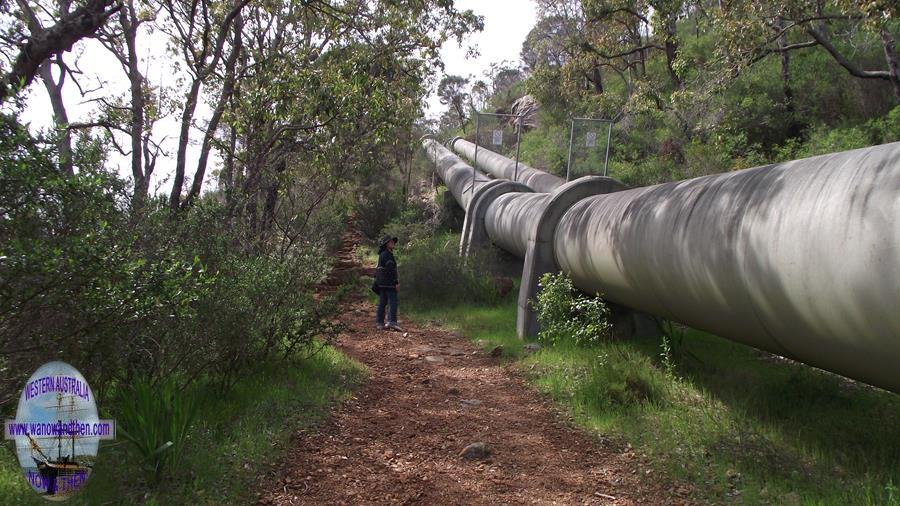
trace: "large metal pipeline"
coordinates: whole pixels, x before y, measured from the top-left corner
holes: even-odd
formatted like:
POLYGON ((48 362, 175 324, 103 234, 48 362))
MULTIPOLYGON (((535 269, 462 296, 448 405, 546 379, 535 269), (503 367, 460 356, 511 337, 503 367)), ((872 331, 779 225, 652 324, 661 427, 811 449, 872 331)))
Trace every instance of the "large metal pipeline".
MULTIPOLYGON (((900 393, 900 243, 900 143, 896 143, 751 169, 591 197, 578 201, 562 215, 552 239, 557 266, 571 274, 576 285, 584 291, 603 293, 606 299, 676 321, 900 393)), ((553 195, 509 193, 494 199, 485 216, 486 231, 496 245, 524 257, 537 222, 553 195)))
MULTIPOLYGON (((515 161, 486 149, 479 145, 477 149, 477 160, 476 167, 497 178, 520 182, 528 186, 538 193, 549 193, 565 183, 564 179, 541 170, 530 167, 520 162, 517 168, 515 161)), ((472 161, 476 158, 476 145, 458 136, 449 143, 452 150, 472 161)))
POLYGON ((604 298, 900 393, 900 142, 773 165, 592 197, 579 201, 564 214, 555 231, 554 251, 558 264, 583 291, 603 293, 604 298))
POLYGON ((427 137, 422 139, 423 148, 435 164, 437 173, 461 207, 466 210, 474 192, 490 180, 487 176, 479 171, 476 171, 448 149, 432 138, 427 137))
POLYGON ((500 196, 488 207, 485 218, 485 226, 488 235, 497 246, 521 258, 525 257, 527 250, 529 239, 533 234, 534 229, 550 197, 547 193, 508 193, 500 196))

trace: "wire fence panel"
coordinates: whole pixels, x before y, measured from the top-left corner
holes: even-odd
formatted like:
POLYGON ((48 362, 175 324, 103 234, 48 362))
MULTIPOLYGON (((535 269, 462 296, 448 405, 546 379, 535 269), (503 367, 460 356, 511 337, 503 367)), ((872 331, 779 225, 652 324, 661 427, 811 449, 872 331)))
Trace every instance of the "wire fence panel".
POLYGON ((608 175, 608 161, 613 121, 608 119, 575 118, 571 119, 567 172, 567 181, 589 175, 608 175))
POLYGON ((520 116, 503 114, 476 112, 476 123, 475 144, 480 148, 486 149, 518 161, 519 143, 521 135, 520 116))

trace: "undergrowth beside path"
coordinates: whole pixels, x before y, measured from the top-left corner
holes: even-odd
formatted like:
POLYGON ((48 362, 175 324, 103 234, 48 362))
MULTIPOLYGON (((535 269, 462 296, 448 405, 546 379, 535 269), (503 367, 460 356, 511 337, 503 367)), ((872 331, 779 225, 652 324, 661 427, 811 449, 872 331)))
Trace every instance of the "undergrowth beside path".
POLYGON ((695 330, 674 328, 669 353, 664 355, 658 339, 606 342, 589 348, 564 345, 545 347, 533 355, 523 354, 523 343, 515 335, 515 293, 495 305, 461 303, 451 307, 415 307, 413 319, 440 323, 456 329, 488 350, 501 344, 510 366, 524 374, 532 385, 569 410, 577 423, 601 437, 617 439, 654 463, 653 471, 665 480, 686 481, 695 487, 694 495, 706 502, 761 504, 900 504, 900 397, 695 330))
MULTIPOLYGON (((223 396, 214 385, 197 384, 191 389, 202 401, 181 463, 175 474, 153 489, 144 484, 141 464, 123 439, 101 447, 97 464, 86 486, 70 503, 77 504, 243 504, 255 502, 257 476, 268 471, 289 448, 290 437, 299 429, 317 424, 327 415, 334 404, 346 398, 365 375, 364 368, 328 345, 313 356, 258 364, 252 372, 244 376, 223 396)), ((0 452, 0 505, 46 504, 25 482, 14 453, 8 449, 0 452)))

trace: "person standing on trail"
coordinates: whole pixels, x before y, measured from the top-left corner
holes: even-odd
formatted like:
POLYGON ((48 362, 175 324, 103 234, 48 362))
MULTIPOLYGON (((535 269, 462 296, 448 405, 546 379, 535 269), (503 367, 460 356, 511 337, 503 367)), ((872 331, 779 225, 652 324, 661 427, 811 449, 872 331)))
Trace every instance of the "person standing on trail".
POLYGON ((398 291, 399 287, 396 258, 392 255, 399 238, 387 235, 380 242, 378 263, 375 274, 375 287, 380 295, 376 313, 376 325, 378 329, 387 329, 403 331, 397 322, 398 291), (388 321, 385 325, 385 309, 388 305, 388 321))

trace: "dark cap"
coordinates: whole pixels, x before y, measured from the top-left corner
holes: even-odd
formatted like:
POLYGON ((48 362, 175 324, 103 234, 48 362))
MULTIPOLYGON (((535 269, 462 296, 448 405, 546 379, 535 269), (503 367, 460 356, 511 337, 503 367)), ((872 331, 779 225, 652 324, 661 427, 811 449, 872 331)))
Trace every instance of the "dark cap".
POLYGON ((380 242, 380 247, 384 247, 388 243, 391 241, 398 242, 398 238, 390 235, 385 235, 380 242))

